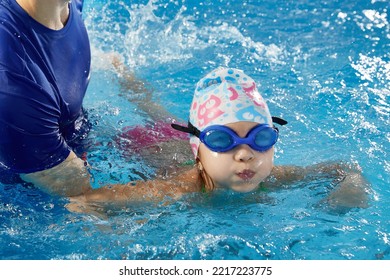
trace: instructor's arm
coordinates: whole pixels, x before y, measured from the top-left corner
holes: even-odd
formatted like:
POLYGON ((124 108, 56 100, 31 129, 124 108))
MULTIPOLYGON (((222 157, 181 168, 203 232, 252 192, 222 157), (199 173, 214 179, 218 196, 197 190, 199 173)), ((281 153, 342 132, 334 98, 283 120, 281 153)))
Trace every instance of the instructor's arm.
POLYGON ((69 197, 80 195, 85 193, 92 189, 90 183, 90 175, 84 161, 77 157, 74 152, 71 151, 68 157, 63 162, 49 169, 32 173, 25 174, 21 174, 21 178, 25 181, 32 183, 46 192, 52 194, 69 197))

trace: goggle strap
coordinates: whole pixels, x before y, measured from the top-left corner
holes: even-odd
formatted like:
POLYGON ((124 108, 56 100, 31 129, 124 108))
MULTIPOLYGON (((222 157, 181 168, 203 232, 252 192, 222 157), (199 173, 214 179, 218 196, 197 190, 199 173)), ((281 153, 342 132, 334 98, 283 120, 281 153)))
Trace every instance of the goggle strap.
POLYGON ((200 131, 189 122, 188 123, 188 127, 183 126, 173 123, 171 125, 172 128, 179 131, 183 132, 188 133, 195 136, 199 138, 200 134, 200 131))
POLYGON ((288 122, 285 120, 281 118, 272 116, 272 121, 277 124, 280 125, 286 125, 288 122))

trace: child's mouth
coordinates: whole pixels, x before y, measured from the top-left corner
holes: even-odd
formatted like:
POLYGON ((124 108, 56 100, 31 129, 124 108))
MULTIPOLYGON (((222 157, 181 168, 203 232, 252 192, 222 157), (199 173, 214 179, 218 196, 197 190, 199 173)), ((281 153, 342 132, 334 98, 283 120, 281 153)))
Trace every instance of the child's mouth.
POLYGON ((249 180, 253 178, 255 174, 255 172, 251 170, 247 169, 246 169, 242 171, 237 173, 237 176, 244 180, 248 181, 249 180))

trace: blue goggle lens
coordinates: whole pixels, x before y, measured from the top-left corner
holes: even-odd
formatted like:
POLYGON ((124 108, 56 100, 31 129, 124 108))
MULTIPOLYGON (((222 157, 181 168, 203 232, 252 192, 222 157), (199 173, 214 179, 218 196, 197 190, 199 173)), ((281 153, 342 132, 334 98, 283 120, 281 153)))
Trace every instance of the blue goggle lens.
POLYGON ((233 138, 230 134, 225 131, 221 130, 212 130, 205 133, 203 140, 207 147, 214 151, 222 151, 231 146, 235 143, 233 138))
POLYGON ((254 139, 254 143, 259 147, 267 147, 276 143, 275 135, 276 137, 277 135, 278 134, 273 131, 270 131, 270 129, 265 129, 258 131, 255 135, 254 139))

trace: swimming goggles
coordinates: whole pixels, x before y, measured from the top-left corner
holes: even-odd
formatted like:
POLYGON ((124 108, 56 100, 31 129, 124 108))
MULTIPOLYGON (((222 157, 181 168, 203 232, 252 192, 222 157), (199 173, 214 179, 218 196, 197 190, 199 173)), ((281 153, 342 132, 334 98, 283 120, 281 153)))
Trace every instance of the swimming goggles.
MULTIPOLYGON (((246 144, 256 151, 263 152, 268 150, 278 141, 278 128, 265 124, 259 124, 252 128, 244 138, 239 137, 236 132, 224 125, 213 125, 208 127, 201 131, 195 127, 189 122, 187 127, 176 124, 171 124, 172 128, 180 131, 189 133, 199 138, 201 142, 205 144, 209 149, 215 152, 226 152, 233 149, 239 145, 246 144)), ((287 124, 287 121, 276 117, 272 117, 272 121, 281 125, 287 124)))

